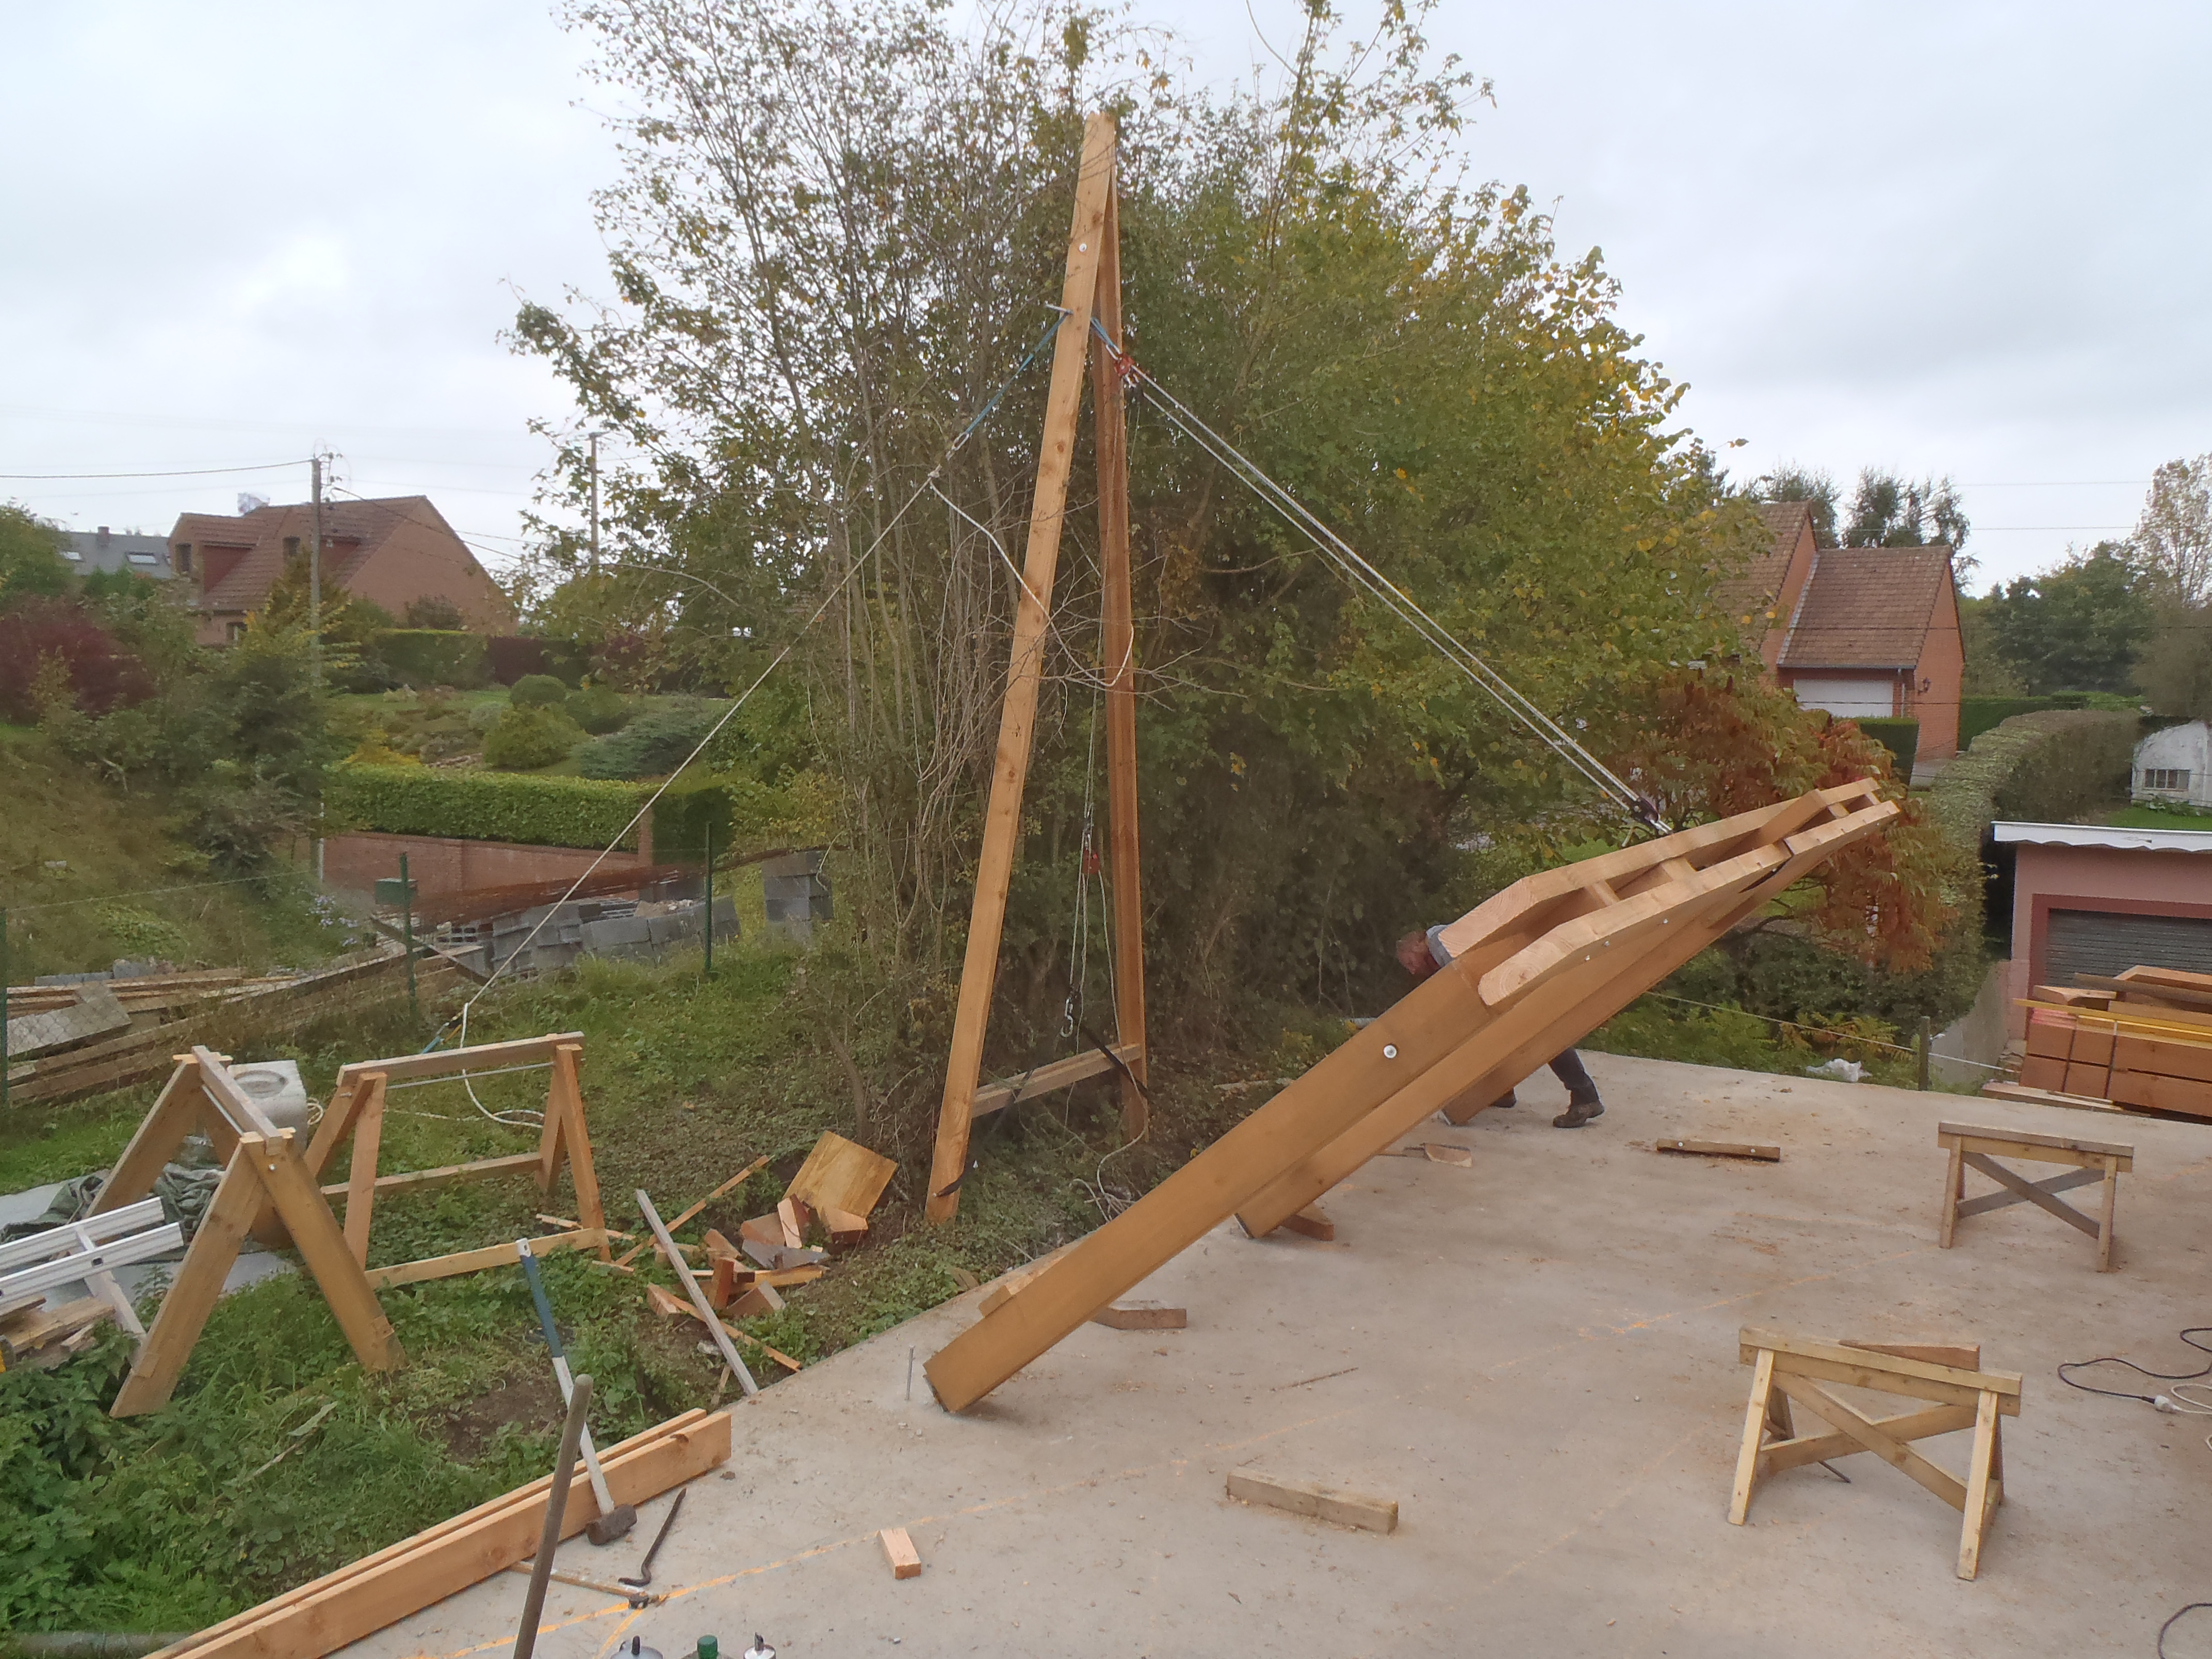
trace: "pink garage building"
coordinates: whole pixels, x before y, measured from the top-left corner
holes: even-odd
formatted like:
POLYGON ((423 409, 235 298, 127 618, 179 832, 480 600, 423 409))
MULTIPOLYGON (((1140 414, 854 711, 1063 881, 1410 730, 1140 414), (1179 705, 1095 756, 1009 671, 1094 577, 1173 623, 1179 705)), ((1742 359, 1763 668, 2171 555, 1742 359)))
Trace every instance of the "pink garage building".
POLYGON ((2000 822, 1993 826, 1995 840, 2015 851, 2007 1030, 2014 1037, 2025 1036, 2027 1011, 2010 1002, 2040 984, 2070 986, 2078 973, 2111 976, 2140 963, 2212 973, 2212 831, 2127 829, 2091 825, 2000 822))

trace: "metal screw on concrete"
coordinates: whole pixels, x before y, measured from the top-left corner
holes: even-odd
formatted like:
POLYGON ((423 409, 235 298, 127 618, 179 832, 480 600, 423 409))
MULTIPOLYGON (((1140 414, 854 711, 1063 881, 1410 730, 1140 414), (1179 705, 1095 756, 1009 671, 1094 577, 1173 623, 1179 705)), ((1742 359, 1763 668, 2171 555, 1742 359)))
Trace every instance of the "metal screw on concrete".
POLYGON ((592 1378, 585 1373, 574 1377, 556 1465, 552 1475, 540 1540, 529 1582, 512 1659, 531 1659, 554 1559, 560 1540, 574 1463, 592 1389, 592 1378))

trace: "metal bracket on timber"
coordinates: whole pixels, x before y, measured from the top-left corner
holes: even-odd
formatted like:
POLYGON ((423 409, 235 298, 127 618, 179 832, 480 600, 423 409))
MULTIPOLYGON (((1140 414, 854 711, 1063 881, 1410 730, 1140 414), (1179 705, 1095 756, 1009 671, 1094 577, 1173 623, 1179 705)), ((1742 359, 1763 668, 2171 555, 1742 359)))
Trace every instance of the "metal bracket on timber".
POLYGON ((973 1404, 1233 1213, 1255 1237, 1282 1224, 1436 1111, 1465 1097, 1486 1101, 1588 1032, 1840 850, 1878 831, 1899 810, 1862 780, 1522 879, 1443 930, 1452 962, 1126 1211, 1054 1261, 928 1361, 925 1370, 942 1404, 957 1412, 973 1404))
POLYGON ((1114 1060, 1095 1053, 1058 1063, 1069 1082, 1112 1068, 1121 1072, 1124 1133, 1133 1140, 1146 1131, 1145 1012, 1138 836, 1133 655, 1126 434, 1122 388, 1112 362, 1091 350, 1093 322, 1117 343, 1122 333, 1115 172, 1116 127, 1110 115, 1094 114, 1086 124, 1023 577, 953 1036, 951 1043, 926 1213, 933 1224, 954 1218, 975 1116, 1042 1090, 1042 1072, 979 1091, 981 1066, 1035 730, 1042 665, 1086 363, 1091 373, 1096 423, 1109 787, 1107 870, 1111 889, 1116 1026, 1114 1060))

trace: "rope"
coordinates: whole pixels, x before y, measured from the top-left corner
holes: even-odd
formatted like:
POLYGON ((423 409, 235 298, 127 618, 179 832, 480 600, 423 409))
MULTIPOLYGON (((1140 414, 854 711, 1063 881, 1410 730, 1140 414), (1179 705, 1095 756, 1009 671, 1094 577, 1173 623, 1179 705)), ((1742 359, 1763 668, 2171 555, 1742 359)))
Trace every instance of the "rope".
POLYGON ((1663 835, 1671 831, 1656 802, 1638 793, 1586 750, 1580 743, 1251 460, 1201 421, 1123 351, 1094 318, 1093 325, 1124 383, 1137 385, 1158 403, 1169 420, 1309 539, 1348 581, 1378 600, 1590 783, 1640 823, 1663 835))
MULTIPOLYGON (((713 743, 720 732, 787 659, 815 623, 825 615, 923 495, 933 491, 944 469, 982 424, 1059 330, 1062 319, 1056 316, 1036 343, 949 445, 916 488, 904 500, 871 542, 773 659, 603 849, 505 960, 495 964, 483 985, 464 1004, 458 1017, 459 1046, 466 1047, 468 1019, 475 1005, 523 954, 558 911, 651 811, 655 803, 713 743)), ((542 1113, 494 1114, 477 1097, 467 1071, 458 1074, 476 1109, 490 1121, 512 1124, 516 1118, 542 1120, 542 1113)))
MULTIPOLYGON (((1890 1042, 1839 1030, 1805 1024, 1723 1005, 1717 1005, 1654 991, 1644 994, 1651 998, 1720 1012, 1735 1014, 1813 1034, 1827 1036, 1844 1041, 1917 1057, 1918 1048, 1890 1042)), ((1931 1058, 1998 1073, 2004 1071, 2003 1066, 1974 1061, 1957 1056, 1935 1054, 1931 1048, 1931 1058)))

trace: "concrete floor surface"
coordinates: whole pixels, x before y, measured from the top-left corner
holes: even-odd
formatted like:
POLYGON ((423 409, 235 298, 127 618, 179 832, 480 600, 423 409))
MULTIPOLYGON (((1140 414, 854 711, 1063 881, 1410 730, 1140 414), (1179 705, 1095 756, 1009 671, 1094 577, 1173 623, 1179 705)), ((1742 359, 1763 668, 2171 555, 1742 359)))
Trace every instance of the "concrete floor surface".
MULTIPOLYGON (((2212 1589, 2206 1420, 2061 1387, 2056 1364, 2118 1352, 2163 1371, 2195 1368, 2175 1331, 2212 1317, 2206 1277, 2212 1127, 1590 1055, 1610 1111, 1585 1132, 1549 1127, 1564 1096, 1540 1073, 1516 1109, 1409 1137, 1471 1146, 1474 1167, 1379 1158, 1328 1199, 1338 1241, 1247 1240, 1229 1223, 1131 1293, 1188 1307, 1187 1331, 1124 1333, 1088 1325, 963 1418, 938 1409, 916 1365, 975 1316, 973 1293, 817 1366, 734 1410, 735 1453, 723 1474, 698 1480, 654 1572, 671 1601, 640 1613, 556 1584, 539 1656, 587 1659, 637 1638, 675 1659, 710 1632, 733 1659, 758 1630, 788 1659, 820 1655, 1133 1655, 1958 1656, 2149 1652, 2166 1615, 2212 1589), (1760 1489, 1745 1528, 1724 1521, 1749 1381, 1735 1340, 1746 1322, 1833 1338, 1978 1340, 1987 1368, 2026 1373, 2022 1416, 2004 1421, 2007 1492, 1972 1583, 1954 1577, 1959 1515, 1869 1455, 1781 1474, 1760 1489), (1935 1247, 1942 1117, 2134 1143, 2137 1169, 2120 1187, 2118 1273, 2096 1273, 2092 1242, 2024 1204, 1962 1223, 1956 1249, 1935 1247), (1350 1530, 1225 1498, 1225 1473, 1245 1467, 1398 1500, 1395 1534, 1350 1530), (1655 1137, 1779 1142, 1775 1165, 1655 1155, 1655 1137), (919 1580, 893 1581, 875 1534, 908 1527, 926 1565, 919 1580)), ((524 1580, 503 1574, 355 1645, 356 1659, 500 1652, 510 1645, 524 1580)), ((561 1564, 603 1578, 633 1571, 665 1499, 618 1545, 566 1544, 561 1564)), ((2212 1653, 2212 1617, 2170 1638, 2169 1659, 2212 1653)), ((1940 1462, 1963 1468, 1965 1434, 1920 1443, 1940 1462)))

